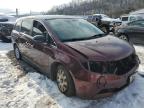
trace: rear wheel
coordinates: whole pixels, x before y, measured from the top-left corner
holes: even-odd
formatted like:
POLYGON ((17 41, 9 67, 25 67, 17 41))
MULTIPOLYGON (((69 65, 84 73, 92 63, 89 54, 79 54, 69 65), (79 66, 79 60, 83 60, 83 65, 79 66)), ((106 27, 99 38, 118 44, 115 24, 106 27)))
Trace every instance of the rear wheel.
POLYGON ((56 77, 57 85, 60 91, 67 96, 71 96, 75 95, 75 88, 73 80, 69 72, 61 65, 59 65, 57 69, 57 73, 56 77))
POLYGON ((19 48, 18 49, 17 45, 14 45, 14 53, 17 60, 20 60, 21 58, 21 54, 19 48))

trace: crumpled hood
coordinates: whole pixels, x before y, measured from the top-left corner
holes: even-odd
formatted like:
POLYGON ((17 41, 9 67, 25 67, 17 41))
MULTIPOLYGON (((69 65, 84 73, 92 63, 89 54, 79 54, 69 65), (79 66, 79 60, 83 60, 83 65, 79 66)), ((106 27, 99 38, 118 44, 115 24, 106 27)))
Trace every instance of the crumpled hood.
POLYGON ((128 43, 113 36, 105 36, 100 38, 94 39, 83 41, 67 42, 64 43, 67 45, 77 52, 78 53, 82 54, 88 57, 89 59, 94 60, 94 59, 98 61, 108 61, 119 60, 124 58, 128 56, 134 52, 134 48, 128 43))

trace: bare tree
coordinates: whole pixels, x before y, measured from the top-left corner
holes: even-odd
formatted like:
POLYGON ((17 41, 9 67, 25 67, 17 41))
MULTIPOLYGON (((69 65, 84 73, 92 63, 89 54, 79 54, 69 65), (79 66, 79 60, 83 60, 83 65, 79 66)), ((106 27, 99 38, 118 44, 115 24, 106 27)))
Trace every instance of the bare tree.
POLYGON ((144 7, 144 0, 72 0, 69 4, 65 4, 63 5, 57 6, 51 9, 50 11, 46 12, 46 14, 57 14, 74 15, 87 15, 91 14, 102 13, 107 14, 113 17, 117 17, 121 15, 122 14, 126 14, 130 12, 131 11, 142 8, 144 7))

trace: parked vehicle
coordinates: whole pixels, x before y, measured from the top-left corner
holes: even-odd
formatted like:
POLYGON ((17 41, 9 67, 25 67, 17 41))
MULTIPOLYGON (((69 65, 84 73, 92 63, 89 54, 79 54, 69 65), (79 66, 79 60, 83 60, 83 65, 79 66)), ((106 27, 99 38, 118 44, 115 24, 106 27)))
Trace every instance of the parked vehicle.
POLYGON ((132 22, 138 20, 144 19, 144 16, 140 14, 137 14, 133 15, 124 15, 120 17, 122 18, 120 18, 122 22, 122 25, 124 25, 130 22, 132 22))
POLYGON ((56 81, 60 91, 67 96, 72 96, 76 95, 84 98, 93 99, 100 97, 109 96, 123 88, 129 84, 133 79, 134 74, 135 74, 139 64, 139 60, 136 54, 133 46, 122 40, 110 35, 106 35, 99 29, 85 20, 76 17, 68 16, 59 16, 55 15, 53 16, 36 16, 26 17, 18 19, 14 28, 12 32, 12 39, 14 50, 15 56, 18 60, 22 59, 28 62, 41 72, 46 75, 51 79, 56 81))
POLYGON ((4 42, 11 42, 11 33, 13 29, 14 23, 15 22, 0 22, 0 39, 4 42))
POLYGON ((11 42, 11 32, 15 23, 16 18, 12 16, 2 15, 0 15, 0 39, 4 42, 11 42))
POLYGON ((106 33, 108 33, 112 31, 114 30, 112 29, 114 26, 118 26, 121 25, 121 20, 119 19, 114 19, 109 17, 109 16, 102 14, 96 14, 88 16, 87 21, 88 21, 100 28, 100 29, 106 33))
POLYGON ((129 42, 132 42, 136 44, 144 44, 144 20, 136 20, 138 21, 134 21, 129 23, 125 26, 120 28, 116 31, 116 36, 118 36, 120 38, 129 42))

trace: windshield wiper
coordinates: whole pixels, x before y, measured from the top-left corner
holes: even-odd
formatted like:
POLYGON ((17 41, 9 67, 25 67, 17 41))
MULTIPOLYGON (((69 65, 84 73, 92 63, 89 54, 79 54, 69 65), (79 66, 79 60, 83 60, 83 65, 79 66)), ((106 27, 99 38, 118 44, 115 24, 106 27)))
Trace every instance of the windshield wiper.
POLYGON ((89 38, 72 38, 74 39, 70 39, 62 40, 62 42, 63 42, 76 41, 87 40, 89 38))
POLYGON ((90 37, 91 38, 96 38, 101 37, 107 35, 103 33, 104 34, 97 34, 90 37))
POLYGON ((70 39, 62 40, 62 42, 67 42, 74 41, 78 41, 91 39, 101 37, 106 35, 104 34, 96 34, 98 35, 89 36, 91 37, 79 38, 74 38, 70 39))

